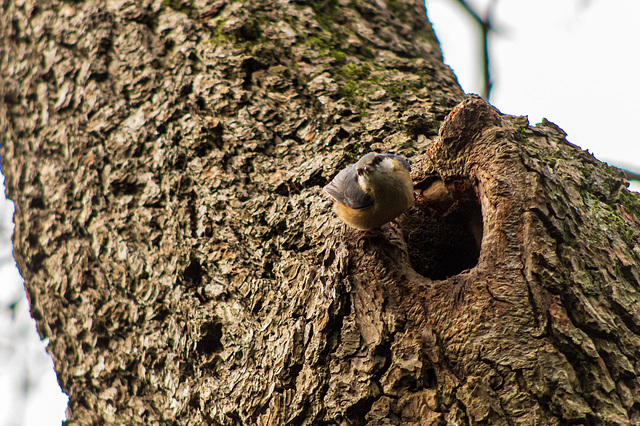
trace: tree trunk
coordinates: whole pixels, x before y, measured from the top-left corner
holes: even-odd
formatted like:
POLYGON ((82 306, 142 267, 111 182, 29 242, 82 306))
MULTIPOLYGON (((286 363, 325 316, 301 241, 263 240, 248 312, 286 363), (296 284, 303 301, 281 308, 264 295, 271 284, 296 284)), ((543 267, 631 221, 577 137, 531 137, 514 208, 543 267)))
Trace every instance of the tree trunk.
POLYGON ((547 121, 531 128, 525 118, 505 116, 475 96, 465 99, 452 73, 444 64, 421 1, 225 1, 62 2, 3 2, 0 19, 2 94, 0 121, 2 165, 10 198, 16 203, 14 250, 40 334, 47 338, 62 389, 70 396, 68 418, 75 424, 523 424, 640 424, 640 198, 627 190, 622 174, 568 143, 562 130, 547 121), (319 190, 342 168, 370 150, 400 153, 412 161, 417 201, 408 214, 374 232, 353 231, 339 222, 319 190))

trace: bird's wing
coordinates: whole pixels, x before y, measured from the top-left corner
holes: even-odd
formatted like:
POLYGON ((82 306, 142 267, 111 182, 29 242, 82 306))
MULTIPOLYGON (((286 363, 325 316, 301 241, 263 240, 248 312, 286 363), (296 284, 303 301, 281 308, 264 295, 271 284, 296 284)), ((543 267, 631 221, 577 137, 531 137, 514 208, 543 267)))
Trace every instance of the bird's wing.
POLYGON ((354 209, 363 209, 372 205, 374 201, 372 197, 361 189, 358 183, 358 177, 355 164, 349 166, 340 172, 323 190, 336 201, 345 206, 354 209))

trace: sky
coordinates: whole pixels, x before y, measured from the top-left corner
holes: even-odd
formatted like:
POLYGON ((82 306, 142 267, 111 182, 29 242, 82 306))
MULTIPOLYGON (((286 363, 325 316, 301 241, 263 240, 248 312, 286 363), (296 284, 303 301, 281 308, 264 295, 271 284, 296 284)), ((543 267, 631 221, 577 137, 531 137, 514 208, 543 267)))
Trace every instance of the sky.
MULTIPOLYGON (((543 117, 555 123, 565 131, 570 142, 587 150, 601 160, 617 166, 640 172, 640 138, 636 129, 640 112, 640 24, 640 0, 500 0, 495 3, 492 20, 497 31, 489 38, 494 86, 490 101, 503 113, 528 116, 532 125, 541 121, 543 117)), ((465 92, 478 94, 482 88, 479 70, 479 32, 459 5, 454 0, 426 0, 428 14, 442 46, 446 63, 454 70, 465 92)), ((486 10, 489 0, 468 0, 478 13, 486 10)), ((639 192, 640 186, 636 181, 632 188, 639 192)))
MULTIPOLYGON (((640 50, 637 45, 640 40, 640 0, 501 0, 496 3, 493 20, 498 32, 490 38, 494 86, 491 102, 505 114, 527 115, 531 124, 539 123, 543 117, 555 123, 567 132, 569 141, 591 152, 601 160, 640 172, 640 138, 635 130, 640 113, 640 50)), ((40 341, 29 313, 21 279, 11 256, 11 218, 13 207, 10 201, 0 198, 0 400, 7 409, 0 410, 0 426, 60 425, 66 408, 67 398, 58 388, 51 359, 45 351, 46 342, 40 341), (17 302, 15 310, 4 309, 13 302, 17 302)), ((428 12, 444 51, 445 61, 454 70, 464 90, 469 93, 479 93, 481 85, 479 69, 479 39, 471 21, 454 0, 427 0, 428 12)), ((478 11, 484 11, 489 0, 470 0, 470 4, 478 11)), ((640 191, 640 184, 634 183, 633 190, 640 191)))
POLYGON ((13 203, 5 198, 4 177, 0 174, 0 356, 0 426, 17 426, 30 425, 37 426, 59 425, 64 417, 68 398, 60 390, 53 368, 52 360, 45 350, 47 342, 40 340, 35 328, 35 323, 29 313, 28 303, 24 294, 23 282, 13 259, 11 239, 12 229, 13 203), (14 309, 7 308, 12 304, 16 304, 14 309))

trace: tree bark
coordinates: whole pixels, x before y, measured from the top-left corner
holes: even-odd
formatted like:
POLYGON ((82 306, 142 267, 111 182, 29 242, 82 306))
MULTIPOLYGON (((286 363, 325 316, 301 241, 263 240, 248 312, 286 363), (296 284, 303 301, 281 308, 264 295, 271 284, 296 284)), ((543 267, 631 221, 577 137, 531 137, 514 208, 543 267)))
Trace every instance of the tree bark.
POLYGON ((564 132, 548 121, 531 127, 525 118, 506 116, 473 95, 465 99, 450 68, 446 67, 420 1, 220 1, 66 2, 3 2, 0 16, 2 95, 0 110, 1 158, 9 197, 15 202, 14 252, 41 336, 47 338, 62 389, 70 396, 68 418, 73 424, 525 424, 640 424, 640 198, 627 190, 622 174, 566 141, 564 132), (417 202, 405 216, 375 232, 363 233, 343 226, 319 191, 340 169, 371 150, 402 154, 412 161, 417 202))

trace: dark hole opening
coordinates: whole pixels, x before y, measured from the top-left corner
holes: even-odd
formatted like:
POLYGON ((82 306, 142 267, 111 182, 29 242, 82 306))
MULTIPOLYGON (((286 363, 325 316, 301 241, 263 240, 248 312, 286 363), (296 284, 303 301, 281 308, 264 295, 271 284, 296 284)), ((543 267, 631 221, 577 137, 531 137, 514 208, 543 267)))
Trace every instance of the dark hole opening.
POLYGON ((196 349, 199 353, 205 354, 218 353, 223 350, 223 346, 221 340, 223 333, 223 329, 222 324, 215 322, 210 322, 202 325, 202 337, 197 344, 196 349))
POLYGON ((411 263, 416 272, 431 279, 445 279, 477 265, 482 237, 482 212, 472 184, 465 178, 450 179, 445 182, 437 177, 416 185, 417 197, 416 201, 403 223, 404 231, 411 263))
POLYGON ((197 260, 192 258, 190 263, 184 271, 183 274, 184 278, 184 282, 187 287, 193 287, 197 288, 201 286, 203 274, 203 269, 201 265, 197 260))

